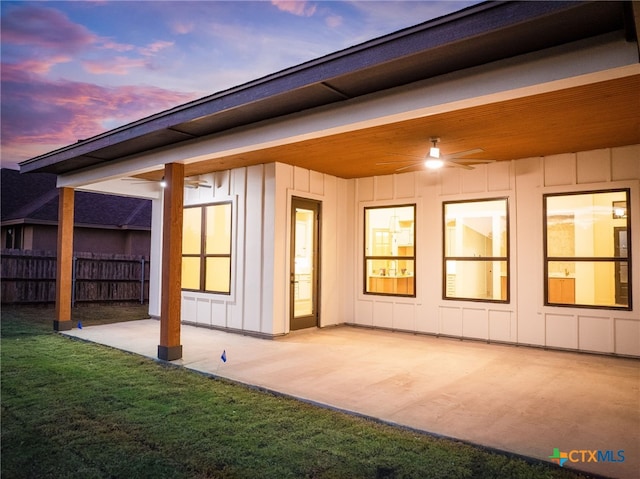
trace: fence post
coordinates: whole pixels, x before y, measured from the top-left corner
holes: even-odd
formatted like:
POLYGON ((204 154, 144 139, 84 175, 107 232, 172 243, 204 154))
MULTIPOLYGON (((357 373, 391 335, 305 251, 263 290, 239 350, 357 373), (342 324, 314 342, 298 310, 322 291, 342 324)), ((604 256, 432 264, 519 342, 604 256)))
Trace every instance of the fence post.
POLYGON ((77 258, 78 257, 74 256, 72 262, 72 284, 71 299, 71 303, 72 307, 75 307, 76 297, 76 276, 77 262, 77 258))
POLYGON ((141 259, 141 278, 140 299, 140 304, 144 304, 144 291, 145 271, 145 259, 143 256, 141 259))

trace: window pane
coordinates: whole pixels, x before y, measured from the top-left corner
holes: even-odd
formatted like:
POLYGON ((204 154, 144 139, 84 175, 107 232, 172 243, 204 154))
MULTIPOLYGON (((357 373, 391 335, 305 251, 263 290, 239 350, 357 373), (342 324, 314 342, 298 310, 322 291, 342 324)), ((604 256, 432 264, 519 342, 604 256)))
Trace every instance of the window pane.
POLYGON ((629 190, 621 190, 545 196, 546 230, 547 304, 560 304, 585 306, 629 308, 631 303, 628 283, 630 266, 629 261, 628 240, 630 231, 628 210, 629 190))
POLYGON ((219 204, 206 207, 206 231, 205 246, 206 254, 230 254, 231 244, 231 204, 219 204))
POLYGON ((445 297, 450 298, 507 301, 507 261, 466 261, 446 260, 445 265, 446 270, 445 291, 445 297))
POLYGON ((586 261, 566 262, 548 261, 548 304, 575 304, 593 306, 628 307, 629 303, 628 271, 628 263, 624 261, 586 261))
POLYGON ((214 292, 229 293, 230 291, 230 257, 208 257, 206 260, 205 290, 214 292))
POLYGON ((183 235, 182 254, 200 254, 201 250, 201 216, 202 208, 198 207, 194 208, 185 208, 183 211, 183 235))
POLYGON ((187 289, 200 290, 200 257, 182 257, 182 288, 187 289))
POLYGON ((627 209, 627 196, 626 191, 617 191, 613 192, 602 192, 546 197, 547 225, 547 257, 626 257, 627 248, 616 250, 615 233, 616 229, 626 229, 628 220, 627 209))
POLYGON ((488 199, 490 200, 444 203, 444 251, 445 259, 444 298, 492 301, 508 301, 508 264, 507 260, 508 248, 507 199, 488 199))
POLYGON ((547 214, 547 236, 548 256, 553 257, 575 257, 575 218, 574 214, 547 214))
POLYGON ((365 293, 415 296, 415 205, 407 206, 365 208, 365 293))
POLYGON ((367 267, 366 292, 371 293, 376 293, 402 295, 414 295, 415 290, 414 261, 406 259, 400 260, 366 260, 367 267))
POLYGON ((414 236, 415 206, 410 206, 396 207, 370 208, 365 209, 365 231, 366 239, 365 256, 403 256, 412 257, 414 253, 414 236))
POLYGON ((500 200, 478 201, 459 203, 446 203, 444 207, 445 225, 445 256, 450 257, 507 257, 507 202, 505 198, 500 200))

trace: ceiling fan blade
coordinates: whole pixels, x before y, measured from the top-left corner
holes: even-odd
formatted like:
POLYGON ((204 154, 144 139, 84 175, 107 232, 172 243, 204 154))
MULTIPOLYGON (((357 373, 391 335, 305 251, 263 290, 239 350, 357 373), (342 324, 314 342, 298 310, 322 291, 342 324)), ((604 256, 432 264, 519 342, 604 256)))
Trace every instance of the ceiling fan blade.
POLYGON ((206 180, 190 179, 186 179, 186 177, 184 181, 185 187, 186 187, 195 189, 201 187, 206 188, 210 188, 212 187, 206 180))
POLYGON ((498 160, 490 159, 466 158, 459 158, 457 159, 453 159, 450 161, 454 161, 460 163, 481 163, 479 164, 488 163, 492 163, 497 161, 498 160))
POLYGON ((445 164, 445 165, 454 167, 461 168, 469 170, 473 170, 475 168, 455 161, 446 160, 442 160, 445 164))
POLYGON ((408 169, 413 168, 421 164, 423 162, 420 162, 416 163, 399 168, 394 171, 398 172, 403 171, 408 169))
POLYGON ((402 153, 388 153, 388 155, 398 156, 402 156, 417 159, 424 159, 424 157, 419 155, 406 154, 402 153))
POLYGON ((478 149, 474 149, 462 151, 442 156, 443 159, 455 159, 466 156, 470 155, 484 152, 484 150, 480 148, 476 148, 478 149))
POLYGON ((410 160, 399 160, 397 161, 379 162, 375 163, 376 166, 389 165, 394 165, 410 163, 417 164, 421 162, 417 162, 410 160))

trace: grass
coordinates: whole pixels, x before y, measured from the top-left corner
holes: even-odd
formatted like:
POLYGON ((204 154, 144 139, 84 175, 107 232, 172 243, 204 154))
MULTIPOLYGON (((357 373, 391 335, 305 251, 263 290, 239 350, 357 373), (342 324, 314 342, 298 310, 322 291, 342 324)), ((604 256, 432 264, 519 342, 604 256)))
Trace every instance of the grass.
MULTIPOLYGON (((52 308, 11 307, 2 309, 2 415, 1 474, 3 479, 48 478, 429 478, 576 478, 585 476, 543 463, 533 463, 455 442, 392 427, 229 383, 95 344, 72 340, 51 332, 52 308)), ((84 325, 145 317, 144 307, 102 306, 74 309, 74 320, 82 319, 84 325)))

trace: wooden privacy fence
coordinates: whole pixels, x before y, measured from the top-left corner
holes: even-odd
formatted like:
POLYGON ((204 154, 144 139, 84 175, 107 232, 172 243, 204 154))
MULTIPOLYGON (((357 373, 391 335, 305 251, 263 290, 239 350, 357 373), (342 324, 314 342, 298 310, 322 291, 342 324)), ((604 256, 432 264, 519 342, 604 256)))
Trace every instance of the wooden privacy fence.
MULTIPOLYGON (((74 253, 72 281, 72 302, 97 302, 114 301, 118 302, 133 301, 146 302, 149 294, 149 259, 143 256, 133 256, 117 254, 78 253, 74 253)), ((55 301, 56 254, 52 252, 40 251, 1 250, 1 303, 50 303, 55 301)))

